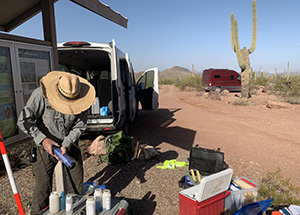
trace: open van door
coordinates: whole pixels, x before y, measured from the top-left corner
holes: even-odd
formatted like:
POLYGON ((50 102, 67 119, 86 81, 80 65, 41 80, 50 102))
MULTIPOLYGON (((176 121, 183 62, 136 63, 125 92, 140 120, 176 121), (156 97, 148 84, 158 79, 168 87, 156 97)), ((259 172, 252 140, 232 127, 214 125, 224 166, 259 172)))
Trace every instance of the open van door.
POLYGON ((142 76, 141 76, 137 82, 137 91, 138 99, 141 103, 142 109, 145 110, 157 110, 159 105, 158 102, 158 96, 159 92, 158 83, 158 68, 153 68, 145 71, 142 76))

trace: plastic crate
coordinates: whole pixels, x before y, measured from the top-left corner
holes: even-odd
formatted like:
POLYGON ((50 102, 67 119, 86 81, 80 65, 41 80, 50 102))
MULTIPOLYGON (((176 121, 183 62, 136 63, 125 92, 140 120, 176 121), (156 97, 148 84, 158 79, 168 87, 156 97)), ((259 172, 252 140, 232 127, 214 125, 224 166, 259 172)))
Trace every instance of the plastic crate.
POLYGON ((182 215, 220 215, 224 210, 224 199, 231 194, 228 190, 217 195, 203 201, 199 202, 190 198, 186 196, 181 193, 179 193, 179 214, 182 215))
POLYGON ((240 209, 241 208, 245 205, 255 202, 259 194, 258 192, 260 185, 255 182, 251 180, 246 177, 240 177, 233 179, 233 181, 242 180, 248 182, 249 186, 250 184, 252 188, 246 189, 234 190, 230 190, 229 188, 230 194, 229 196, 225 198, 225 209, 228 210, 233 213, 240 209))

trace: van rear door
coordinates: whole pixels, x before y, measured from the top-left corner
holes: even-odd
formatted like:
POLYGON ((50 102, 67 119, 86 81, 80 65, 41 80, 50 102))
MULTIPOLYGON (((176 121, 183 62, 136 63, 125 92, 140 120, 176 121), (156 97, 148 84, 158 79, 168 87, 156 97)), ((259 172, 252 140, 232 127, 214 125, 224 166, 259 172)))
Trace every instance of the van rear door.
POLYGON ((126 59, 129 69, 128 67, 129 72, 128 83, 128 90, 129 104, 129 108, 128 112, 129 116, 128 116, 131 121, 133 121, 135 117, 137 108, 137 102, 135 88, 136 90, 135 84, 134 73, 131 61, 130 60, 128 53, 126 53, 126 59))
POLYGON ((145 110, 157 110, 159 105, 158 102, 158 96, 159 92, 158 83, 158 68, 153 68, 145 71, 138 81, 137 84, 137 91, 138 99, 141 103, 142 109, 145 110))

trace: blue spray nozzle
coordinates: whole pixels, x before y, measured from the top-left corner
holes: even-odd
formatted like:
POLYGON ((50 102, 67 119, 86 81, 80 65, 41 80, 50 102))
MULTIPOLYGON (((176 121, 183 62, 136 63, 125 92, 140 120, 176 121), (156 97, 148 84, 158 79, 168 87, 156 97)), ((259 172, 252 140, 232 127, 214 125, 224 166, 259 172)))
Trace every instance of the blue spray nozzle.
POLYGON ((104 185, 100 185, 99 188, 103 190, 107 187, 104 185))

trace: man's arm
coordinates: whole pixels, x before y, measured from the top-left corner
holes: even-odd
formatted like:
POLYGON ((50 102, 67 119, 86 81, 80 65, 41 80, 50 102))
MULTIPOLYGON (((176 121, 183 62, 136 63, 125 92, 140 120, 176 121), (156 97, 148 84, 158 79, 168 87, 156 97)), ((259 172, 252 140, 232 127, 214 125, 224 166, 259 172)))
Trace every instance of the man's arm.
POLYGON ((53 154, 52 149, 53 145, 59 147, 59 144, 52 140, 46 137, 46 135, 40 130, 39 129, 36 124, 37 119, 43 114, 45 106, 45 102, 40 88, 34 90, 31 95, 27 103, 21 112, 21 113, 18 120, 18 125, 21 130, 25 133, 31 137, 37 146, 43 146, 43 147, 49 154, 53 156, 53 154))
MULTIPOLYGON (((76 142, 85 130, 86 129, 86 125, 88 112, 86 111, 85 111, 81 113, 76 121, 70 130, 69 134, 65 137, 62 143, 62 146, 66 148, 70 149, 71 145, 76 142)), ((63 148, 62 151, 64 152, 63 148)))
POLYGON ((41 146, 42 141, 47 137, 37 128, 36 122, 37 118, 41 116, 43 112, 44 108, 44 104, 43 97, 40 87, 39 89, 34 90, 31 95, 29 99, 21 112, 19 117, 18 120, 18 125, 21 130, 32 138, 36 145, 41 146))

